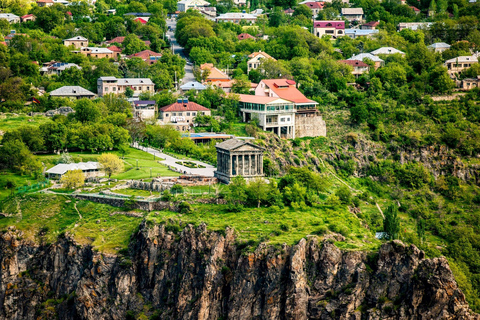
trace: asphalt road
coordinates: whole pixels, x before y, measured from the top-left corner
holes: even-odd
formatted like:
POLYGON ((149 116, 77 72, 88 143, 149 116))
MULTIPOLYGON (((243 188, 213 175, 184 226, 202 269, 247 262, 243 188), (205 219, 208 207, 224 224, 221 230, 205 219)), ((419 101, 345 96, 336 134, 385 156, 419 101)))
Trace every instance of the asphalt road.
POLYGON ((176 28, 176 19, 167 19, 167 26, 171 27, 173 31, 167 31, 167 36, 169 36, 173 51, 174 54, 178 54, 183 58, 187 60, 187 63, 185 67, 185 75, 182 80, 180 78, 178 87, 179 86, 191 81, 195 81, 195 78, 193 74, 193 64, 190 63, 185 53, 184 48, 180 46, 176 40, 174 31, 176 28))

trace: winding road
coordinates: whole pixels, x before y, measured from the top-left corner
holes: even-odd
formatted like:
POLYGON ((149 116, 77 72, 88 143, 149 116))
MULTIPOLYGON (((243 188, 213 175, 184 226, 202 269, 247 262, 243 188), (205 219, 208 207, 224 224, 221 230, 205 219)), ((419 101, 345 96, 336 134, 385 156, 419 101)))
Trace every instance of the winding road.
POLYGON ((178 87, 186 83, 192 81, 196 81, 193 72, 193 64, 189 61, 187 56, 183 47, 180 46, 176 40, 174 31, 176 28, 176 19, 167 19, 167 26, 171 28, 171 32, 170 30, 166 33, 170 40, 172 47, 173 54, 178 54, 188 62, 185 66, 185 75, 178 83, 178 87))

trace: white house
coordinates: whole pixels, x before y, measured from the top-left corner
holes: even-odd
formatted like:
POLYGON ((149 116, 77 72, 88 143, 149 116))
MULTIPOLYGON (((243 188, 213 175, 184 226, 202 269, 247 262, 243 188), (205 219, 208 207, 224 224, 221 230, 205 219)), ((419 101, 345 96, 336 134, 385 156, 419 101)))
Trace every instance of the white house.
POLYGON ((98 162, 94 162, 88 161, 90 162, 83 162, 67 164, 59 164, 53 167, 46 171, 47 178, 56 180, 61 179, 62 176, 69 171, 77 170, 81 170, 84 174, 86 178, 99 176, 102 174, 100 165, 98 162))
POLYGON ((254 52, 247 57, 251 58, 247 61, 247 74, 252 70, 257 69, 264 58, 265 59, 271 59, 275 61, 277 60, 275 59, 265 52, 260 51, 258 52, 254 52))
POLYGON ((14 14, 8 13, 0 13, 0 19, 2 19, 7 20, 10 24, 19 23, 20 23, 21 20, 20 17, 14 14))
POLYGON ((210 4, 210 3, 203 0, 182 0, 178 2, 177 3, 177 10, 181 12, 185 12, 189 9, 199 9, 204 7, 208 7, 210 4))
POLYGON ((395 48, 391 47, 383 47, 381 48, 380 48, 371 52, 370 53, 377 56, 381 54, 387 55, 394 54, 398 54, 405 55, 405 53, 395 48))

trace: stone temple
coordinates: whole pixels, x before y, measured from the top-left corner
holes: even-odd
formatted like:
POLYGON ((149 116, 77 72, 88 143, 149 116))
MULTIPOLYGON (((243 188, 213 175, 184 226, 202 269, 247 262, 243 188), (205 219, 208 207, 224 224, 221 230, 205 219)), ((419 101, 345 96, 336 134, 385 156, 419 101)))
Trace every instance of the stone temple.
POLYGON ((246 180, 253 178, 263 176, 263 154, 264 148, 243 140, 239 140, 234 138, 235 139, 230 139, 216 145, 217 153, 217 169, 214 173, 215 176, 219 181, 228 184, 234 176, 243 176, 246 180))

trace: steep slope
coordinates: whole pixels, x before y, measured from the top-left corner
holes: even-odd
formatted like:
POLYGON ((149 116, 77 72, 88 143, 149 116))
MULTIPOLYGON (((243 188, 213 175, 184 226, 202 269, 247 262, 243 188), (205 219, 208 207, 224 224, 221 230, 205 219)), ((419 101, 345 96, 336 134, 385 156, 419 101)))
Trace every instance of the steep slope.
POLYGON ((398 241, 384 244, 376 255, 363 252, 343 252, 327 240, 321 242, 315 237, 301 240, 296 246, 279 248, 261 245, 252 253, 235 242, 234 231, 228 228, 224 234, 208 232, 204 224, 196 228, 189 225, 179 235, 169 231, 165 226, 148 226, 144 222, 133 237, 129 250, 131 256, 109 256, 94 252, 91 248, 79 246, 66 237, 51 245, 37 245, 21 240, 21 233, 12 228, 0 236, 0 319, 46 319, 58 315, 58 319, 147 319, 147 315, 159 319, 435 319, 480 319, 479 315, 472 314, 462 292, 458 288, 445 258, 425 259, 424 253, 413 246, 406 246, 398 241))

